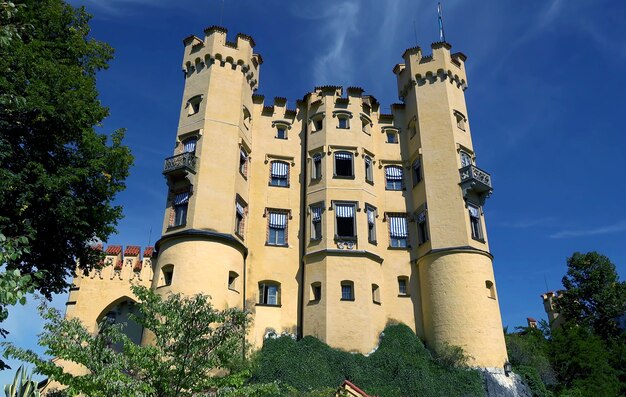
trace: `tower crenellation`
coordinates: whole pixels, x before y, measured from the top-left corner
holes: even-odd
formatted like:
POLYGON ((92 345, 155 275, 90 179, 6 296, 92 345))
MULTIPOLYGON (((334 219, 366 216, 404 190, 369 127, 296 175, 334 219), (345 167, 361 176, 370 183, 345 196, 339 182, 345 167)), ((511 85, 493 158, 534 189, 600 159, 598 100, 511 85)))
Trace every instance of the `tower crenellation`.
MULTIPOLYGON (((213 26, 206 29, 204 39, 192 35, 183 40, 185 81, 175 148, 165 162, 163 174, 169 187, 161 239, 141 257, 139 246, 108 246, 104 261, 112 265, 94 271, 91 278, 80 278, 81 300, 97 291, 96 284, 119 283, 120 289, 104 293, 103 301, 111 303, 123 296, 133 275, 163 296, 173 292, 210 294, 217 308, 238 307, 251 311, 255 321, 247 336, 253 346, 259 347, 268 331, 316 336, 334 347, 361 352, 372 351, 379 339, 379 334, 390 321, 408 324, 432 349, 444 343, 462 346, 474 359, 475 366, 500 367, 507 360, 483 207, 492 189, 490 175, 476 166, 465 102, 467 83, 464 53, 451 53, 451 45, 443 41, 431 44, 432 55, 423 55, 421 47, 408 48, 403 54, 404 62, 394 67, 400 102, 383 109, 377 99, 359 86, 318 85, 290 107, 285 97, 269 99, 257 93, 261 55, 254 53, 255 41, 249 36, 237 33, 235 41, 229 41, 225 27, 213 26)), ((101 310, 72 312, 92 321, 101 310)))

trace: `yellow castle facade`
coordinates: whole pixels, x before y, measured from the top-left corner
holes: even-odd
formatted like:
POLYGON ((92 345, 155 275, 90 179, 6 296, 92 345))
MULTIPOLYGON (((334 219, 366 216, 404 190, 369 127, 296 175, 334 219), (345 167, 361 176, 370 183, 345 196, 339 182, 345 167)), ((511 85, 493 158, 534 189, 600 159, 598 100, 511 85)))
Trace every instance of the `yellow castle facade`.
MULTIPOLYGON (((206 293, 218 308, 237 307, 250 311, 253 319, 247 338, 258 349, 269 332, 312 335, 336 348, 364 353, 374 350, 386 323, 399 322, 409 325, 432 349, 443 343, 461 346, 473 359, 474 366, 502 367, 507 357, 483 207, 492 189, 490 175, 476 166, 464 94, 467 87, 464 54, 452 52, 448 42, 433 43, 428 56, 418 47, 407 49, 394 69, 401 103, 391 104, 391 114, 383 113, 377 100, 359 87, 318 86, 290 107, 284 97, 269 101, 255 93, 259 85, 262 60, 251 37, 239 33, 234 42, 228 41, 226 28, 209 27, 203 39, 192 35, 184 40, 184 90, 173 156, 166 159, 163 172, 169 188, 162 235, 155 248, 108 246, 102 266, 85 276, 76 277, 69 299, 67 317, 78 317, 95 332, 103 316, 123 317, 132 306, 131 282, 152 287, 159 295, 206 293)), ((142 330, 130 330, 133 339, 142 344, 142 330)))

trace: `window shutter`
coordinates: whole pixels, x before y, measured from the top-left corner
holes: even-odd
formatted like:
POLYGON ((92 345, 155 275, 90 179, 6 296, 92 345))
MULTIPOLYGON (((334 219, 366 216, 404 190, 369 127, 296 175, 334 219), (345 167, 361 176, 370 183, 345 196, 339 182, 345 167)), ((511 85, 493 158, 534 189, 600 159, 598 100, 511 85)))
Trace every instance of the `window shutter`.
POLYGON ((187 204, 189 200, 189 192, 184 192, 182 193, 176 194, 174 197, 173 203, 174 205, 178 205, 187 204))
POLYGON ((195 138, 190 138, 184 141, 184 152, 189 153, 195 152, 196 148, 197 138, 193 137, 195 138))
POLYGON ((311 208, 312 214, 312 221, 315 222, 320 222, 321 220, 322 207, 313 207, 311 208))
POLYGON ((272 177, 281 178, 287 178, 288 170, 288 164, 283 162, 274 161, 273 163, 272 161, 271 173, 272 177))
POLYGON ((286 226, 286 218, 287 214, 283 213, 269 213, 269 226, 273 228, 284 229, 286 226))
POLYGON ((407 223, 405 217, 393 216, 389 216, 390 233, 391 237, 398 238, 404 238, 408 237, 407 223))
POLYGON ((335 158, 337 159, 346 160, 350 160, 352 159, 352 155, 351 153, 341 152, 336 152, 335 154, 335 158))
POLYGON ((336 205, 335 206, 336 216, 339 218, 352 218, 354 215, 354 205, 338 204, 336 205))
POLYGON ((388 180, 401 180, 403 175, 403 172, 401 167, 393 166, 389 166, 385 168, 386 176, 388 180))
POLYGON ((244 210, 243 206, 242 206, 238 203, 236 203, 236 209, 237 213, 243 217, 244 215, 244 210))
POLYGON ((480 218, 480 213, 478 208, 473 206, 468 205, 468 208, 470 216, 474 218, 480 218))

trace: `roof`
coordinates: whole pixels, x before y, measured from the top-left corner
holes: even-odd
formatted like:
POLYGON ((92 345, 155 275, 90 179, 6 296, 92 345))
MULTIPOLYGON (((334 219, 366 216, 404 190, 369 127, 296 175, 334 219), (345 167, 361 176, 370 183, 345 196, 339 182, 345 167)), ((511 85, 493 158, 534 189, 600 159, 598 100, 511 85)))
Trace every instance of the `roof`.
POLYGON ((371 396, 366 393, 358 387, 348 380, 344 380, 343 384, 336 390, 335 397, 341 396, 360 397, 377 397, 375 396, 371 396))
POLYGON ((127 246, 124 252, 124 256, 139 256, 140 251, 140 247, 138 246, 127 246))
POLYGON ((120 245, 109 245, 106 250, 106 254, 113 255, 119 255, 122 251, 122 246, 120 245))
POLYGON ((148 257, 148 258, 153 256, 154 254, 154 248, 153 246, 149 246, 144 248, 143 256, 144 258, 148 257))

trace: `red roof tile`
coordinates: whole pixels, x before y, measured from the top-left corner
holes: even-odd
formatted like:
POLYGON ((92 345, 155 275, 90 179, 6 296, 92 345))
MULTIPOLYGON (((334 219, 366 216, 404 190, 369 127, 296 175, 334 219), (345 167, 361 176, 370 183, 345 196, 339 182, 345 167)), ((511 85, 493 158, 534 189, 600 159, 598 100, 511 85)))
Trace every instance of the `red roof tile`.
POLYGON ((135 264, 133 268, 133 271, 136 272, 140 272, 142 269, 143 262, 142 260, 138 260, 135 264))
POLYGON ((118 255, 120 254, 122 250, 122 246, 118 245, 111 245, 107 247, 106 253, 110 255, 118 255))
POLYGON ((127 246, 124 252, 124 256, 139 256, 140 252, 140 247, 138 246, 127 246))
POLYGON ((149 258, 153 257, 154 253, 154 247, 152 246, 147 246, 149 247, 145 247, 143 254, 144 259, 145 258, 149 258))
POLYGON ((122 269, 123 261, 120 259, 118 259, 115 264, 114 266, 114 270, 120 270, 122 269))

